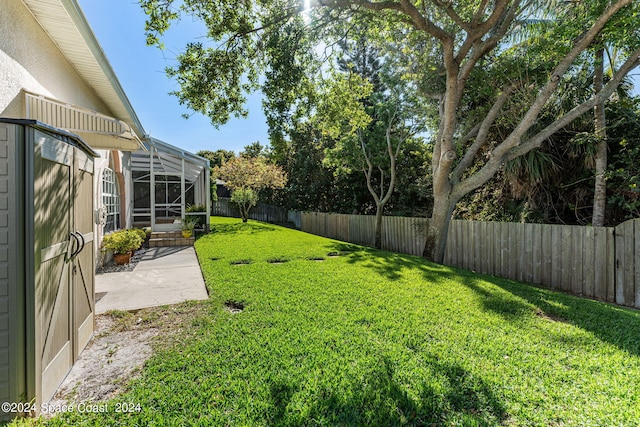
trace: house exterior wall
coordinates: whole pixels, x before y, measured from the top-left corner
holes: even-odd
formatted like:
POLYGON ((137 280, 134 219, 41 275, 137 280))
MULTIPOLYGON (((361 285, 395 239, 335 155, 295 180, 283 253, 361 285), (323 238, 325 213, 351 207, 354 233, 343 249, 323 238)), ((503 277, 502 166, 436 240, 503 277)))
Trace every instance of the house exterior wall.
MULTIPOLYGON (((63 102, 84 107, 112 117, 113 114, 78 73, 64 56, 20 0, 2 0, 2 9, 0 13, 0 117, 26 118, 26 109, 24 91, 46 96, 63 102)), ((122 166, 120 171, 125 191, 121 196, 125 210, 122 214, 122 227, 131 226, 133 197, 128 191, 133 188, 130 170, 125 169, 130 166, 129 153, 105 150, 98 150, 101 156, 96 161, 94 180, 95 209, 101 206, 102 170, 114 163, 113 155, 118 158, 115 163, 122 166)), ((101 259, 99 249, 103 233, 102 227, 98 225, 95 229, 94 247, 98 260, 101 259)), ((85 140, 91 146, 91 140, 88 136, 85 140)))

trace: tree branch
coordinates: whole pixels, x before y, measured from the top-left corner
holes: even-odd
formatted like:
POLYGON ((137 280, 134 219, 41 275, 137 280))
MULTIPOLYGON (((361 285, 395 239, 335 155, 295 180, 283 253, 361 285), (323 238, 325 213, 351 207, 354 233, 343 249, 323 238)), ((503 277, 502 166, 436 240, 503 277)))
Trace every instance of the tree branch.
MULTIPOLYGON (((390 123, 386 130, 387 148, 390 159, 390 182, 386 194, 382 200, 381 199, 381 204, 384 206, 389 200, 393 192, 395 186, 396 176, 396 154, 393 153, 391 139, 391 123, 390 123)), ((398 145, 398 151, 400 146, 400 142, 398 145)))
POLYGON ((313 0, 311 3, 312 7, 323 6, 343 9, 347 9, 353 6, 358 6, 369 10, 376 11, 390 10, 402 13, 410 19, 402 21, 412 25, 416 29, 426 32, 432 36, 442 41, 447 40, 452 40, 452 36, 444 30, 425 17, 409 0, 375 2, 367 0, 313 0))
POLYGON ((494 149, 489 161, 477 172, 457 185, 454 190, 455 195, 460 197, 478 188, 491 179, 503 164, 527 153, 540 146, 542 142, 550 137, 556 132, 593 108, 595 104, 609 98, 619 85, 623 78, 632 70, 640 65, 640 48, 637 48, 630 56, 599 93, 574 108, 520 145, 506 149, 507 140, 494 149), (494 153, 504 153, 499 156, 494 153))
MULTIPOLYGON (((503 23, 499 26, 502 28, 505 22, 511 22, 515 15, 515 11, 519 9, 520 0, 516 1, 511 7, 507 8, 509 0, 500 0, 487 20, 481 23, 464 30, 468 33, 467 37, 461 46, 456 57, 456 61, 461 64, 469 52, 474 46, 478 46, 483 37, 488 33, 496 26, 499 21, 503 23), (506 19, 511 14, 510 20, 506 19)), ((495 44, 502 38, 504 34, 499 37, 493 36, 489 39, 495 39, 495 44)), ((482 49, 484 51, 480 56, 484 55, 487 50, 482 49)))
POLYGON ((478 8, 473 17, 472 22, 473 25, 477 25, 484 14, 486 10, 488 4, 488 0, 482 0, 482 1, 478 8))
POLYGON ((459 182, 465 170, 471 166, 476 155, 480 148, 485 145, 490 128, 498 117, 503 107, 517 86, 513 84, 505 88, 502 93, 498 96, 493 105, 482 122, 479 124, 478 133, 474 142, 466 151, 464 156, 453 171, 451 180, 454 184, 459 182))
POLYGON ((463 45, 459 51, 456 59, 462 64, 458 79, 461 81, 466 81, 470 75, 478 61, 490 51, 496 47, 499 42, 503 39, 515 17, 520 3, 516 2, 512 7, 506 10, 505 14, 502 18, 500 26, 488 39, 480 42, 481 38, 467 46, 463 45), (472 54, 471 57, 465 61, 463 60, 471 50, 472 54))
POLYGON ((535 122, 540 112, 546 103, 555 92, 563 76, 575 60, 592 42, 613 15, 621 9, 631 3, 633 0, 618 0, 615 4, 609 7, 595 22, 589 30, 575 40, 573 47, 554 69, 548 81, 541 89, 533 103, 518 125, 505 141, 493 150, 493 156, 498 159, 503 157, 505 153, 518 145, 521 138, 525 133, 535 122))
POLYGON ((377 206, 381 202, 375 190, 372 185, 372 175, 374 167, 370 159, 366 149, 366 145, 362 136, 362 132, 358 132, 358 136, 365 161, 367 166, 366 171, 363 167, 363 171, 365 175, 367 187, 374 200, 377 206))
POLYGON ((606 101, 615 91, 627 74, 635 68, 640 66, 640 47, 634 51, 603 88, 603 89, 588 100, 577 106, 558 119, 541 131, 518 146, 510 150, 505 156, 505 161, 511 160, 528 152, 540 146, 542 142, 559 130, 594 107, 597 103, 606 101))
POLYGON ((451 18, 453 22, 469 34, 472 30, 473 26, 460 17, 454 9, 452 2, 439 0, 431 0, 434 4, 444 10, 447 15, 451 18))

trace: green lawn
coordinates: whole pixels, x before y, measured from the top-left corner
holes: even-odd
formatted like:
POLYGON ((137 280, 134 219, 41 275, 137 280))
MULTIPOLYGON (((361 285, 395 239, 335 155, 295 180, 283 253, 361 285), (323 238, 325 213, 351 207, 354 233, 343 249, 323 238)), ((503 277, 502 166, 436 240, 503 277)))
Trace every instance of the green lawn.
POLYGON ((211 297, 190 321, 189 332, 178 337, 167 337, 145 368, 142 375, 118 401, 138 402, 143 412, 127 415, 112 413, 54 419, 49 424, 126 425, 324 425, 466 425, 614 426, 640 423, 640 313, 504 280, 431 264, 420 258, 373 250, 262 223, 216 218, 212 219, 212 233, 197 240, 196 248, 211 297), (228 310, 224 304, 245 308, 237 314, 228 310))

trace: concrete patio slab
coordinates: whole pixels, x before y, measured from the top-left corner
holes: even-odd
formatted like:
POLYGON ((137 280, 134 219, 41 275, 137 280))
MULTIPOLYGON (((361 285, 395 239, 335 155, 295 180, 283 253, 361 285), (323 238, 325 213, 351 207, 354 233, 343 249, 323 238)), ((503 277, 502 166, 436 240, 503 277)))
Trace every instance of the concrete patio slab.
POLYGON ((209 298, 198 261, 193 247, 160 247, 148 249, 133 271, 106 273, 96 275, 96 295, 102 295, 96 304, 96 314, 102 314, 110 310, 124 310, 128 311, 183 302, 189 300, 205 300, 209 298))

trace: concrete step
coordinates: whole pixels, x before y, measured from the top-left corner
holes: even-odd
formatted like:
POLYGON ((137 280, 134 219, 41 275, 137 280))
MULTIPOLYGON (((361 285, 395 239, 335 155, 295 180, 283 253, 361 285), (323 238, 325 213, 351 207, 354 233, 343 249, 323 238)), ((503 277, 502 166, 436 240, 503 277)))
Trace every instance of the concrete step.
POLYGON ((150 239, 169 238, 182 238, 182 235, 181 231, 170 231, 166 232, 152 232, 150 238, 150 239))
POLYGON ((160 247, 183 246, 193 246, 195 241, 195 237, 183 238, 181 232, 153 232, 150 237, 149 242, 149 247, 160 247))

